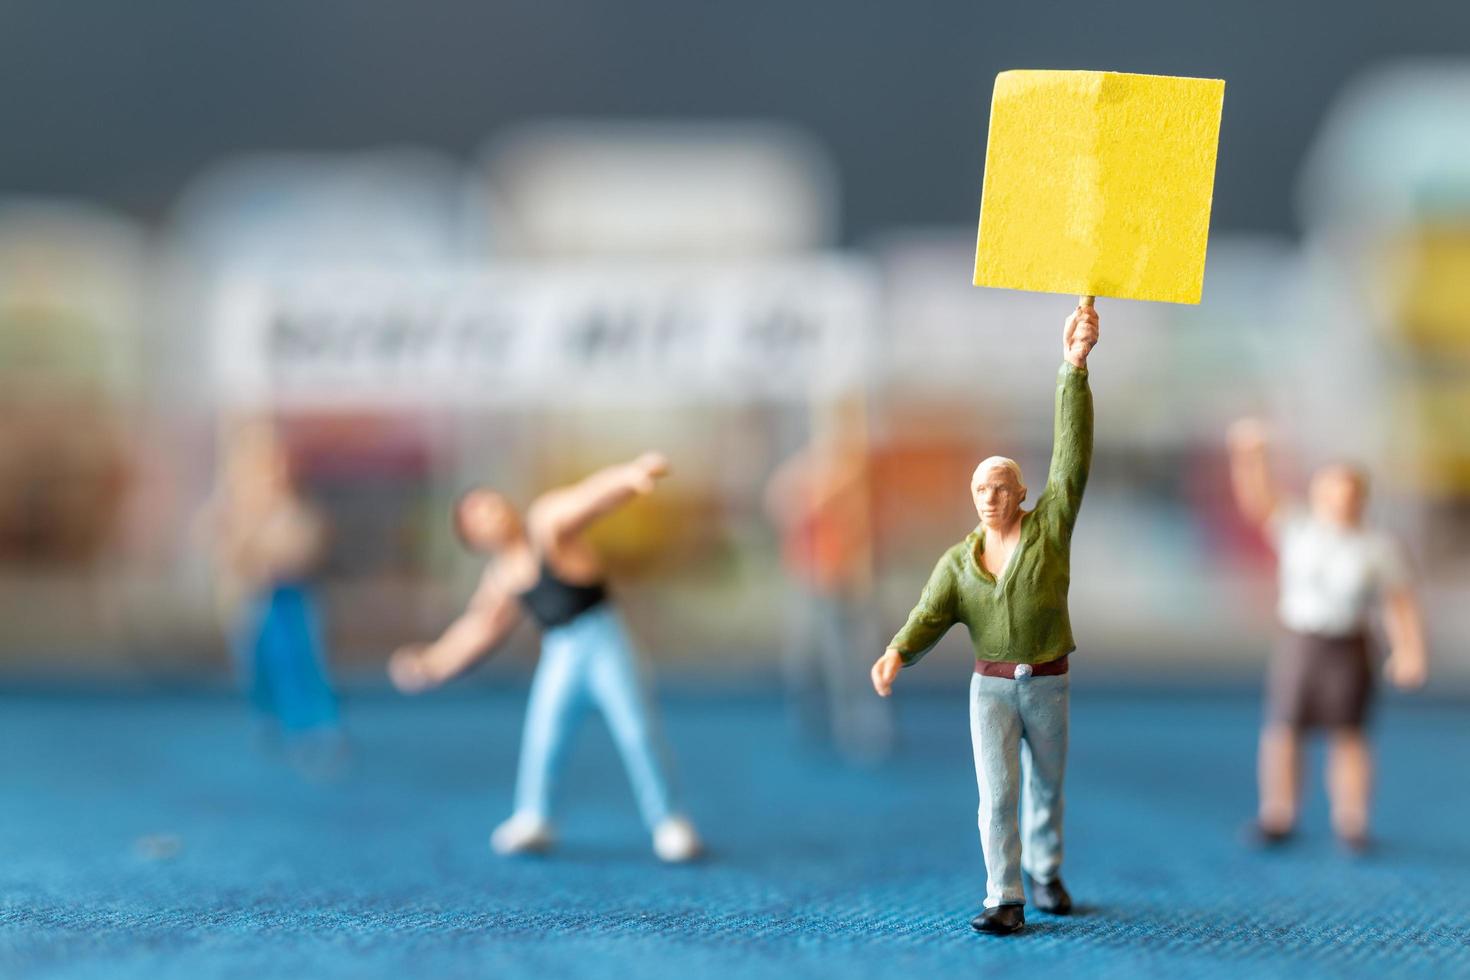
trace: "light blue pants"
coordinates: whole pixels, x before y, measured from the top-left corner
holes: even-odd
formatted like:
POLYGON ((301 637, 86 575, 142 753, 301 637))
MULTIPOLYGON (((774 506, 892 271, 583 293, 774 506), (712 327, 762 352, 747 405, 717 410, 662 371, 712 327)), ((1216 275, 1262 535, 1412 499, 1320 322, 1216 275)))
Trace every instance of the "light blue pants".
POLYGON ((640 813, 650 830, 674 812, 667 758, 638 658, 615 611, 605 603, 544 634, 540 659, 532 682, 520 756, 515 801, 516 813, 549 820, 553 790, 574 730, 588 702, 594 702, 604 716, 628 773, 640 813))
POLYGON ((970 694, 971 733, 980 799, 978 821, 987 875, 985 908, 1025 902, 1021 870, 1040 882, 1049 883, 1057 878, 1063 854, 1063 782, 1068 741, 1069 675, 1012 679, 974 674, 970 694))

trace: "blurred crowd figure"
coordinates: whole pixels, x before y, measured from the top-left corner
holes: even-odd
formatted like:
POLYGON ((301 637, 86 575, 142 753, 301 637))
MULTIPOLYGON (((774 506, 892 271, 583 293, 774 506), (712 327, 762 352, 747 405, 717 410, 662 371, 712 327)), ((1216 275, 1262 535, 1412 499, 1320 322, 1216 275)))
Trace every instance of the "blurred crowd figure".
POLYGON ((871 455, 861 399, 829 405, 818 417, 817 431, 811 443, 780 465, 766 486, 766 508, 781 537, 781 554, 792 587, 783 662, 785 683, 797 728, 807 737, 832 744, 842 755, 857 761, 875 761, 890 753, 894 729, 888 703, 870 696, 867 664, 879 644, 874 565, 871 455))
POLYGON ((1326 730, 1329 740, 1327 782, 1334 830, 1345 846, 1358 853, 1368 847, 1372 765, 1364 728, 1371 705, 1375 677, 1368 617, 1380 598, 1390 650, 1384 669, 1390 683, 1409 690, 1424 684, 1427 666, 1423 626, 1405 561, 1395 541, 1366 525, 1367 479, 1363 470, 1340 461, 1321 466, 1312 474, 1306 509, 1283 497, 1270 472, 1267 428, 1255 419, 1242 419, 1229 430, 1232 486, 1243 514, 1267 533, 1278 555, 1279 615, 1285 633, 1268 669, 1266 717, 1259 750, 1259 813, 1252 833, 1261 844, 1279 844, 1294 832, 1299 808, 1302 737, 1311 731, 1326 730))
POLYGON ((215 568, 216 592, 224 622, 229 623, 235 663, 251 704, 269 734, 282 736, 292 760, 314 772, 340 763, 343 746, 339 727, 337 703, 327 675, 321 616, 311 579, 324 551, 327 527, 319 514, 301 495, 288 452, 275 428, 266 421, 235 423, 224 436, 216 490, 204 515, 215 568))

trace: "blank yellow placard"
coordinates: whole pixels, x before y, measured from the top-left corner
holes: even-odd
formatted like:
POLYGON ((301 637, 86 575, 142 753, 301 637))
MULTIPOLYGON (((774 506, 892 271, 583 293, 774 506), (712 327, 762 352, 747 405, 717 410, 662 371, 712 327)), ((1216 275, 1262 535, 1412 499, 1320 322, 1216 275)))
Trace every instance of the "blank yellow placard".
POLYGON ((1006 71, 997 76, 992 103, 974 280, 980 286, 1187 303, 1200 302, 1224 87, 1222 80, 1086 71, 1006 71))

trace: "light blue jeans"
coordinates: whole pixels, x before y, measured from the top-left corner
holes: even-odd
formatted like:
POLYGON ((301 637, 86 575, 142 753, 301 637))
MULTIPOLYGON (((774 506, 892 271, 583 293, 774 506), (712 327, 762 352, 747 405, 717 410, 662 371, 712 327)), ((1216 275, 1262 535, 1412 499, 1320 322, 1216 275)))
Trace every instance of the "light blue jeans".
POLYGON ((641 815, 650 830, 674 812, 667 759, 647 685, 636 653, 615 610, 605 603, 544 634, 539 663, 532 682, 520 756, 515 799, 516 813, 549 820, 552 795, 571 737, 588 703, 595 703, 604 716, 625 765, 641 815))
POLYGON ((978 821, 987 875, 985 907, 1024 903, 1022 869, 1038 882, 1049 883, 1057 878, 1063 854, 1063 783, 1068 741, 1069 675, 1014 679, 974 674, 970 692, 970 716, 973 750, 980 798, 978 821))

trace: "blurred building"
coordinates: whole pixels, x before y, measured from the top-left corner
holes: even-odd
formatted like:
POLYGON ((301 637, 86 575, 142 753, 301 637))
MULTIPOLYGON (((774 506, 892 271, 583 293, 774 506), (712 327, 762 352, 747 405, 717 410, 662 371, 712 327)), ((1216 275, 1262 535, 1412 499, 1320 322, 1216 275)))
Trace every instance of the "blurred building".
MULTIPOLYGON (((468 483, 491 482, 519 499, 651 446, 671 453, 676 478, 600 531, 636 629, 656 657, 738 674, 776 664, 787 585, 760 491, 779 462, 810 441, 824 413, 845 400, 867 405, 880 632, 898 625, 938 550, 974 525, 966 484, 975 460, 997 452, 1017 458, 1033 487, 1043 481, 1052 442, 1052 385, 1069 298, 973 289, 971 215, 946 228, 891 228, 859 249, 839 248, 845 212, 833 160, 807 131, 782 123, 555 119, 501 128, 468 159, 410 147, 339 153, 245 155, 218 161, 186 188, 157 234, 82 204, 0 206, 0 399, 0 569, 6 662, 47 667, 64 651, 95 668, 225 667, 192 522, 208 491, 222 428, 241 416, 276 421, 308 492, 334 527, 323 581, 332 645, 349 664, 373 672, 396 642, 439 627, 461 602, 479 566, 454 543, 445 515, 468 483)), ((1432 582, 1430 619, 1446 671, 1470 671, 1450 642, 1462 616, 1451 596, 1465 584, 1470 484, 1470 168, 1462 125, 1470 84, 1461 65, 1410 65, 1363 76, 1331 113, 1302 178, 1305 239, 1216 233, 1201 307, 1102 301, 1104 332, 1095 367, 1099 446, 1074 560, 1077 631, 1096 660, 1156 672, 1255 670, 1273 632, 1269 551, 1239 520, 1228 498, 1222 432, 1238 414, 1268 414, 1305 465, 1325 455, 1350 455, 1371 465, 1385 522, 1408 538, 1432 582)))
POLYGON ((121 576, 136 515, 129 493, 138 471, 142 369, 151 268, 145 232, 121 217, 80 202, 0 199, 0 584, 0 630, 8 647, 25 650, 46 669, 57 669, 125 634, 127 581, 121 576))

